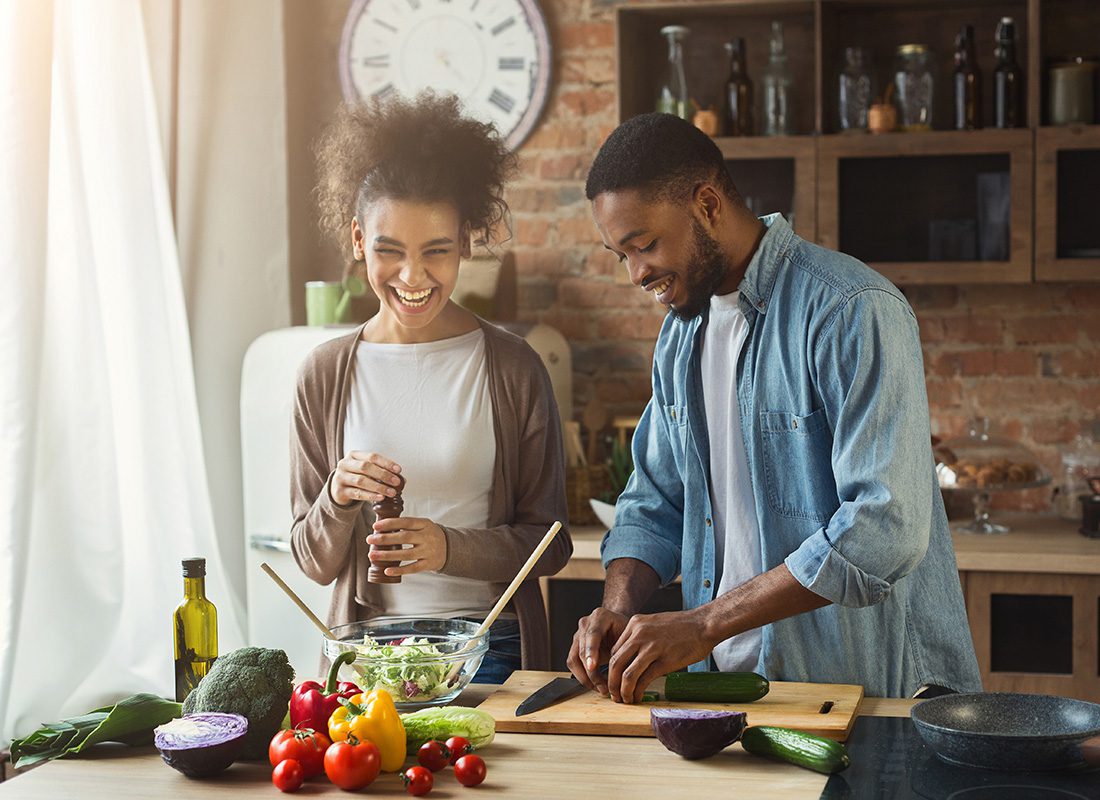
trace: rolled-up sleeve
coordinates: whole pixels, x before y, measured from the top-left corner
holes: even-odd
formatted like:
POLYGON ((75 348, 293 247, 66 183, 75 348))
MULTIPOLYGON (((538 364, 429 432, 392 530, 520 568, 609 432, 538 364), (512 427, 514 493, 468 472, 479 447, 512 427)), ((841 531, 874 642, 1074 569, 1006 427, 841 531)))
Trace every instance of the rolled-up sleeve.
POLYGON ((815 378, 833 431, 832 466, 840 505, 828 521, 784 560, 787 568, 803 586, 837 604, 856 607, 872 605, 886 599, 894 583, 918 566, 927 551, 931 527, 932 497, 930 435, 921 350, 915 317, 904 300, 882 289, 867 289, 848 299, 827 323, 814 347, 815 378))

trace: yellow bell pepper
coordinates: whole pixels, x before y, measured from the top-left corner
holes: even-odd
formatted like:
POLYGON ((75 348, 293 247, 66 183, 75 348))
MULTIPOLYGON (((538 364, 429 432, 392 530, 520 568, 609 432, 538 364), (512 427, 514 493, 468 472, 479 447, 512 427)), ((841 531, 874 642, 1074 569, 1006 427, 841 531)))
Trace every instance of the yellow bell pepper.
POLYGON ((359 741, 369 740, 377 746, 380 752, 382 770, 392 772, 400 770, 406 758, 406 736, 404 726, 390 694, 382 688, 368 692, 357 694, 347 699, 340 698, 341 706, 333 711, 328 724, 329 736, 333 742, 347 741, 353 737, 359 741))

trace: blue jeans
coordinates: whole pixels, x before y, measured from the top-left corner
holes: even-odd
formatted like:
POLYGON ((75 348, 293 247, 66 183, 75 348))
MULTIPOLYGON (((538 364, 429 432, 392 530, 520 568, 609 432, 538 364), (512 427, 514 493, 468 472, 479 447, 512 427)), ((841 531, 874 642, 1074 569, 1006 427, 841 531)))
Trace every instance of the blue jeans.
POLYGON ((519 624, 515 619, 496 620, 489 629, 489 649, 471 683, 500 684, 504 683, 513 671, 521 668, 521 650, 519 624))

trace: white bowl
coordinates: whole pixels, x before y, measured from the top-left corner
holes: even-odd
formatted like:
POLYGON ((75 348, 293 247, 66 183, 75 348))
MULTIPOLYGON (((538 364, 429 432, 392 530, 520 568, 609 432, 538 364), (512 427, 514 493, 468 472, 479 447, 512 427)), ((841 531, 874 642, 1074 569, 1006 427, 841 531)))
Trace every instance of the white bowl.
POLYGON ((615 505, 611 504, 592 498, 589 503, 591 507, 603 526, 609 529, 614 526, 615 518, 615 505))

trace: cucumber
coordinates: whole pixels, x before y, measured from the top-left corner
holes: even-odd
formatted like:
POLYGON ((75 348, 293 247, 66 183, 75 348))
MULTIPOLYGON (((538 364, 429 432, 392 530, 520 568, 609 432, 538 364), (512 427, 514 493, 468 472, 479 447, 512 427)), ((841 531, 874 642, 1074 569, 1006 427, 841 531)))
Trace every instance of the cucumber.
POLYGON ((752 672, 675 672, 667 675, 665 681, 665 696, 667 700, 680 701, 739 703, 752 702, 765 696, 769 690, 769 682, 764 677, 752 672))
POLYGON ((847 768, 851 764, 846 746, 836 741, 800 731, 775 726, 751 726, 742 733, 741 744, 745 750, 756 755, 786 762, 825 774, 837 773, 847 768))

